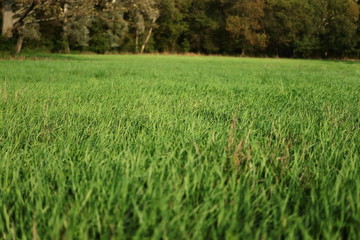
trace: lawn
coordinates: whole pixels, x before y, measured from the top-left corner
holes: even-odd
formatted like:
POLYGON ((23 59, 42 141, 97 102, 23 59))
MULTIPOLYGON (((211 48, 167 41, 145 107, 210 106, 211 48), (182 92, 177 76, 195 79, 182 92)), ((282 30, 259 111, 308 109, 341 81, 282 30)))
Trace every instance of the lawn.
POLYGON ((130 56, 54 55, 45 60, 0 60, 0 238, 9 239, 262 239, 360 239, 360 62, 334 61, 182 56, 130 56))

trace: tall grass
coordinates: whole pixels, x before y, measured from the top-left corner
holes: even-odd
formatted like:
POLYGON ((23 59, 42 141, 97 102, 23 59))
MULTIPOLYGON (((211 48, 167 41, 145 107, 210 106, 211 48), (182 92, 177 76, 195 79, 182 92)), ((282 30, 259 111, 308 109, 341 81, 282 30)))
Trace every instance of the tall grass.
POLYGON ((9 239, 289 239, 360 239, 360 64, 356 62, 340 62, 202 57, 142 56, 59 56, 52 61, 0 61, 0 238, 9 239))

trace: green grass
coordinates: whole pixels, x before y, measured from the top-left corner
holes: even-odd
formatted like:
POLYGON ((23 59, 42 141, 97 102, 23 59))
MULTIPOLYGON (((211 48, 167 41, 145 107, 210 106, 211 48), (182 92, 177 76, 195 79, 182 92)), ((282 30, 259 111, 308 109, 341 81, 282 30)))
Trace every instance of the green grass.
POLYGON ((208 239, 360 239, 360 62, 352 62, 204 57, 154 56, 59 56, 49 61, 0 61, 0 238, 17 239, 208 239))

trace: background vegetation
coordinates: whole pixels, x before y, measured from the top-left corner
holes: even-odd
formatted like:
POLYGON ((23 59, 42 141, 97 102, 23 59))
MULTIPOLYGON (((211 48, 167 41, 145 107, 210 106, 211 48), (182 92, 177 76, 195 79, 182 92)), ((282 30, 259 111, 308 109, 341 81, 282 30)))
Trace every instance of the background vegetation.
POLYGON ((305 58, 316 57, 360 57, 360 42, 359 1, 355 0, 53 0, 2 0, 1 5, 2 38, 0 50, 20 51, 24 42, 26 47, 41 50, 49 50, 54 52, 89 51, 101 53, 110 52, 153 52, 222 54, 293 57, 305 58))
POLYGON ((359 239, 360 211, 360 70, 358 62, 351 62, 205 57, 135 56, 84 56, 60 55, 51 60, 0 61, 0 238, 9 239, 238 239, 359 239))

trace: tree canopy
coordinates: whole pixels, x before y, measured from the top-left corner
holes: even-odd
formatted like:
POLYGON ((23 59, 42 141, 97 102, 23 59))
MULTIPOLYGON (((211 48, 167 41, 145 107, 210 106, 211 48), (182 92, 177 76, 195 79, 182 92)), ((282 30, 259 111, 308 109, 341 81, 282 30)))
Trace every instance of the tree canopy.
POLYGON ((90 51, 101 53, 110 52, 163 52, 180 53, 191 52, 209 54, 229 54, 235 55, 244 54, 258 56, 309 57, 360 57, 360 24, 359 17, 360 1, 354 0, 2 0, 0 4, 2 33, 0 51, 9 48, 19 52, 23 45, 27 48, 39 48, 55 52, 90 51))

